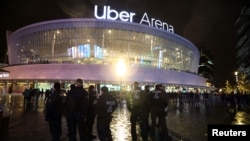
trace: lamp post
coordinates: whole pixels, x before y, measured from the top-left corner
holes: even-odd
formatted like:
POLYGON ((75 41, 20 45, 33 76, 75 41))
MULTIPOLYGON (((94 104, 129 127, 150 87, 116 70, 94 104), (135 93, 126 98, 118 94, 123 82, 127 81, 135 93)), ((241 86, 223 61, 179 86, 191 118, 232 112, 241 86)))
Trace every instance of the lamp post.
POLYGON ((235 76, 236 84, 237 92, 238 90, 238 72, 236 71, 234 72, 235 76))

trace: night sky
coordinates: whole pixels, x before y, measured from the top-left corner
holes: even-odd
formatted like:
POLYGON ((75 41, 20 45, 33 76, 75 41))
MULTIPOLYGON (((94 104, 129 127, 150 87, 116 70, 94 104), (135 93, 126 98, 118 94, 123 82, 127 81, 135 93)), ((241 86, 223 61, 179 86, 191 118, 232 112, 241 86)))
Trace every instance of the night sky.
POLYGON ((49 20, 65 18, 94 18, 94 4, 100 6, 105 5, 109 5, 118 11, 124 10, 129 12, 133 12, 137 15, 141 15, 146 11, 150 19, 151 18, 155 18, 174 26, 175 33, 189 40, 198 47, 203 47, 209 49, 214 55, 214 56, 216 86, 220 87, 224 86, 226 80, 233 81, 234 79, 234 72, 236 68, 235 49, 237 38, 235 34, 234 23, 240 13, 244 0, 2 0, 0 6, 0 15, 1 19, 0 30, 0 63, 4 62, 5 54, 7 46, 6 43, 6 30, 14 31, 19 28, 34 23, 49 20))

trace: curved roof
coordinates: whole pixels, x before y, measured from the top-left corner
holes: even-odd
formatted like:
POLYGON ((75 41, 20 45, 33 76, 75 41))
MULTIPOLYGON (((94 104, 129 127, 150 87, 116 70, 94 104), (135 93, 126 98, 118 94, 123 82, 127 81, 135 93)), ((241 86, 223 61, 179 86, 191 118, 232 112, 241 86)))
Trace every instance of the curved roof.
POLYGON ((199 54, 197 47, 188 40, 174 33, 171 33, 165 30, 163 30, 153 27, 142 24, 118 21, 105 20, 101 20, 90 18, 75 18, 71 19, 62 19, 47 21, 37 23, 26 26, 17 30, 10 35, 15 35, 22 34, 22 32, 29 32, 31 33, 40 31, 53 29, 58 28, 86 27, 93 28, 106 28, 117 29, 133 31, 144 33, 161 37, 172 41, 187 47, 192 50, 195 51, 195 54, 199 54), (42 25, 50 25, 48 26, 40 26, 42 25))

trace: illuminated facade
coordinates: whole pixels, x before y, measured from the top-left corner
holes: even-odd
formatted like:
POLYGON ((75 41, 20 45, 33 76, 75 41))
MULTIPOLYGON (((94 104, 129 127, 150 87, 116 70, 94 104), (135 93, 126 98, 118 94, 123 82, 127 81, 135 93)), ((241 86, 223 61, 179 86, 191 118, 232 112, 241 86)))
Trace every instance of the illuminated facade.
POLYGON ((46 82, 58 80, 68 82, 80 78, 89 83, 120 83, 121 81, 128 84, 137 81, 146 84, 162 83, 168 86, 178 86, 206 87, 206 80, 197 74, 199 62, 200 54, 197 48, 190 42, 184 38, 173 33, 144 25, 133 23, 128 23, 120 21, 115 21, 78 18, 80 19, 66 19, 47 21, 30 25, 19 29, 8 36, 8 40, 9 66, 2 68, 10 72, 10 76, 2 79, 6 81, 17 81, 30 82, 35 80, 37 82, 46 82), (116 65, 122 59, 126 69, 125 73, 121 76, 118 75, 116 65))
POLYGON ((242 8, 242 9, 240 14, 235 22, 235 29, 238 40, 236 46, 237 69, 237 72, 238 70, 240 74, 242 74, 246 75, 246 79, 249 80, 250 80, 250 59, 249 61, 250 53, 249 55, 250 49, 250 9, 250 2, 248 1, 247 0, 242 8))

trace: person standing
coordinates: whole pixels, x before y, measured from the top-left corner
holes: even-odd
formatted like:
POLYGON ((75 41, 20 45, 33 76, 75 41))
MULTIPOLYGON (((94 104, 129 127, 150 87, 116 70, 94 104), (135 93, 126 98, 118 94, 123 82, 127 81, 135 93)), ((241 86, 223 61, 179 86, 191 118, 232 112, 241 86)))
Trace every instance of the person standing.
POLYGON ((147 136, 150 130, 150 125, 149 121, 150 111, 149 100, 150 86, 148 85, 146 85, 144 90, 145 92, 146 98, 146 102, 145 107, 146 105, 145 110, 145 119, 147 131, 147 136))
POLYGON ((46 89, 45 93, 44 104, 45 104, 48 99, 48 98, 51 94, 53 90, 53 88, 49 89, 46 89))
POLYGON ((24 99, 24 109, 28 108, 30 105, 31 100, 30 91, 28 88, 26 88, 23 93, 24 99))
POLYGON ((65 108, 65 115, 67 119, 68 125, 68 131, 69 141, 76 141, 77 132, 77 130, 80 138, 80 141, 87 141, 86 128, 85 122, 87 113, 88 103, 89 102, 88 95, 87 91, 83 88, 83 83, 82 79, 77 79, 76 82, 76 87, 69 92, 67 96, 65 108))
POLYGON ((156 127, 159 126, 160 128, 159 133, 158 133, 160 141, 165 141, 169 140, 169 138, 167 126, 166 120, 167 112, 166 110, 168 105, 168 96, 166 92, 165 93, 165 88, 160 84, 156 84, 155 87, 155 89, 149 93, 149 104, 151 108, 151 117, 152 121, 151 126, 151 137, 153 141, 157 140, 156 139, 155 135, 156 127), (158 120, 158 124, 157 122, 158 120))
POLYGON ((62 92, 60 87, 60 83, 59 82, 55 82, 54 85, 54 89, 52 93, 48 98, 46 102, 46 110, 45 117, 47 122, 48 120, 49 124, 49 129, 52 136, 52 141, 60 141, 60 138, 62 134, 61 120, 63 111, 63 98, 64 94, 62 92))
POLYGON ((97 118, 97 131, 100 141, 113 141, 112 136, 110 128, 110 124, 112 120, 112 114, 116 109, 118 106, 117 100, 109 93, 108 87, 104 86, 102 87, 101 88, 101 95, 97 100, 97 102, 95 106, 95 110, 97 118))
POLYGON ((75 88, 75 84, 71 84, 70 87, 69 92, 68 90, 66 100, 65 104, 66 102, 64 109, 64 114, 66 118, 67 125, 68 131, 68 136, 69 138, 70 127, 69 129, 70 125, 69 127, 70 121, 70 119, 68 115, 68 111, 69 113, 71 109, 72 111, 72 108, 70 104, 72 104, 72 102, 74 106, 74 102, 73 99, 73 98, 68 96, 71 92, 72 94, 72 92, 75 88), (71 98, 70 100, 68 99, 71 98))
POLYGON ((137 141, 137 137, 136 128, 137 123, 139 123, 141 132, 142 139, 143 141, 147 141, 147 129, 146 112, 145 103, 146 105, 147 94, 139 87, 139 83, 138 82, 134 82, 134 87, 132 91, 129 94, 127 98, 127 107, 128 109, 131 113, 130 119, 131 125, 131 131, 132 141, 137 141))
POLYGON ((96 115, 95 116, 94 107, 95 103, 96 105, 97 99, 95 87, 94 85, 90 85, 88 90, 89 98, 89 103, 87 113, 88 113, 86 118, 87 130, 88 139, 92 140, 92 139, 96 138, 96 136, 92 134, 93 128, 94 123, 96 115))

